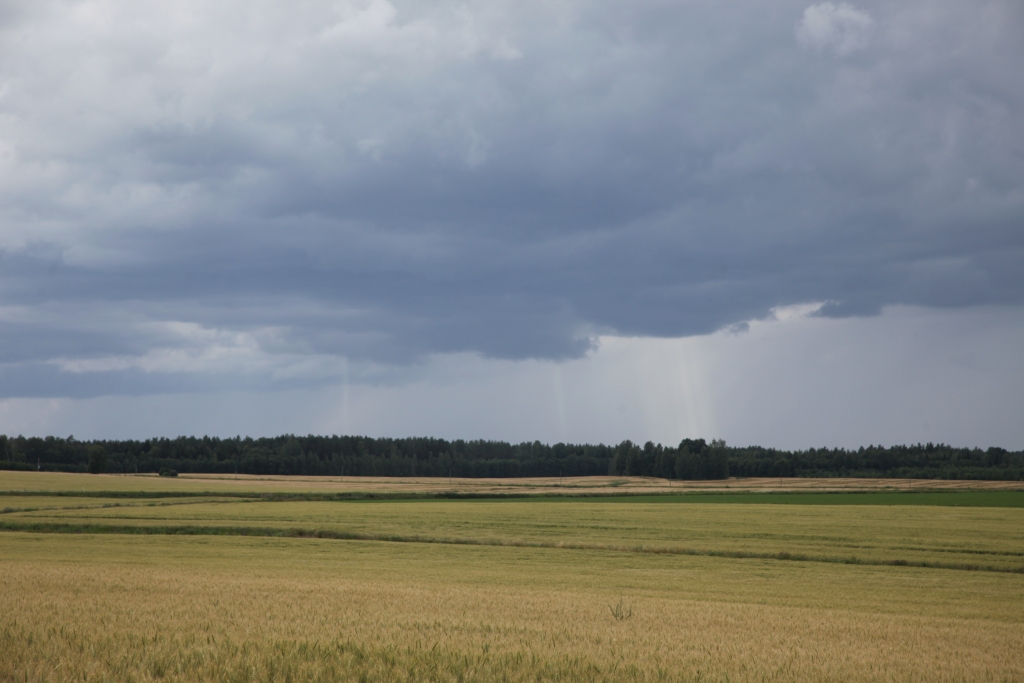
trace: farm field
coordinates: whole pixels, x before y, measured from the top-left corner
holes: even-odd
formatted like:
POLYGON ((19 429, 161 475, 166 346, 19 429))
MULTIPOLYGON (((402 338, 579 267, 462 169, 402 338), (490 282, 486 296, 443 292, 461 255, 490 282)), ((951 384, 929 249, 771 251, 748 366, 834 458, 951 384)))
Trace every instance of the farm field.
POLYGON ((647 477, 566 477, 510 479, 459 479, 412 477, 332 477, 184 474, 175 478, 164 478, 153 475, 84 475, 72 473, 0 471, 0 490, 7 493, 32 492, 90 493, 100 491, 161 494, 208 492, 221 493, 339 493, 352 492, 424 494, 444 492, 523 495, 528 494, 585 494, 642 493, 774 491, 799 491, 808 492, 831 491, 859 492, 925 490, 951 492, 974 491, 1024 491, 1024 482, 984 480, 943 480, 913 481, 902 479, 847 478, 736 478, 720 481, 671 481, 647 477))
POLYGON ((52 506, 3 515, 0 527, 32 531, 53 528, 101 531, 114 527, 122 533, 142 531, 263 535, 284 534, 367 540, 602 549, 651 553, 789 555, 821 561, 874 563, 895 562, 1024 571, 1024 508, 898 506, 848 506, 690 503, 686 504, 606 502, 596 498, 567 501, 444 500, 372 501, 146 501, 133 505, 123 500, 109 507, 77 504, 64 509, 52 506))
POLYGON ((1024 681, 1024 507, 1013 491, 888 494, 889 504, 849 504, 858 494, 759 494, 766 501, 791 495, 786 506, 747 501, 748 496, 635 498, 448 500, 302 500, 233 496, 148 498, 109 484, 147 478, 0 473, 0 553, 0 680, 53 681, 321 680, 784 681, 1024 681))

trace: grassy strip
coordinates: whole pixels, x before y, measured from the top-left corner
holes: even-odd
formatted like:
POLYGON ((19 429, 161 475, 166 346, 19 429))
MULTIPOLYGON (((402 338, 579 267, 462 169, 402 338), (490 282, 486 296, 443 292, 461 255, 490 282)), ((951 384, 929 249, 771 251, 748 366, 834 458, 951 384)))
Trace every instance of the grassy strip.
POLYGON ((808 492, 801 491, 739 492, 716 492, 712 493, 694 492, 679 494, 621 494, 604 498, 608 502, 653 502, 769 504, 813 505, 876 505, 891 506, 895 505, 959 507, 1002 507, 1015 508, 1024 507, 1024 491, 965 491, 925 490, 922 486, 922 490, 836 491, 808 492))
MULTIPOLYGON (((229 498, 256 501, 300 502, 307 501, 329 502, 334 501, 372 501, 490 499, 518 499, 598 498, 631 496, 635 494, 621 492, 584 494, 574 493, 565 494, 513 492, 413 491, 383 492, 364 491, 324 492, 268 492, 246 491, 94 491, 0 490, 0 496, 22 496, 133 499, 198 498, 229 498)), ((645 493, 647 497, 653 494, 645 493)))
POLYGON ((588 493, 572 492, 558 493, 435 491, 369 492, 351 491, 327 493, 318 492, 184 491, 0 491, 0 495, 122 499, 217 498, 245 499, 251 501, 321 501, 486 500, 576 501, 646 503, 721 503, 819 505, 907 505, 1024 508, 1024 491, 953 491, 937 490, 850 492, 841 491, 823 492, 774 491, 770 492, 642 492, 588 493))
POLYGON ((738 559, 757 559, 879 566, 892 566, 1024 574, 1024 567, 1004 567, 967 563, 900 560, 876 560, 847 556, 806 555, 802 553, 717 550, 645 545, 619 545, 613 544, 434 537, 417 535, 378 534, 316 529, 225 526, 149 526, 0 521, 0 531, 10 531, 38 533, 92 534, 230 536, 304 538, 402 543, 426 543, 435 544, 581 550, 716 557, 738 559))
POLYGON ((193 498, 260 498, 271 494, 263 494, 256 492, 240 491, 119 491, 25 490, 5 490, 0 492, 0 496, 43 497, 136 499, 193 498))
MULTIPOLYGON (((888 548, 909 551, 915 551, 939 553, 950 553, 970 555, 983 555, 1005 557, 1024 557, 1024 551, 978 550, 980 549, 930 547, 900 546, 896 548, 888 548)), ((879 546, 868 546, 861 544, 837 544, 832 547, 859 549, 869 548, 873 549, 879 546)))
POLYGON ((643 496, 648 498, 671 497, 680 498, 680 494, 673 492, 660 493, 640 492, 581 493, 521 492, 415 491, 386 492, 382 491, 306 492, 206 491, 133 491, 8 490, 0 492, 0 496, 25 496, 148 499, 175 498, 218 497, 242 498, 269 501, 368 501, 423 500, 438 499, 442 500, 511 499, 558 499, 567 498, 580 499, 593 498, 598 499, 643 496))
POLYGON ((163 507, 212 503, 256 502, 251 499, 225 501, 214 499, 207 499, 180 501, 137 503, 107 503, 103 504, 35 507, 16 508, 12 507, 4 507, 0 510, 0 514, 27 512, 54 511, 72 511, 117 508, 156 507, 163 507))

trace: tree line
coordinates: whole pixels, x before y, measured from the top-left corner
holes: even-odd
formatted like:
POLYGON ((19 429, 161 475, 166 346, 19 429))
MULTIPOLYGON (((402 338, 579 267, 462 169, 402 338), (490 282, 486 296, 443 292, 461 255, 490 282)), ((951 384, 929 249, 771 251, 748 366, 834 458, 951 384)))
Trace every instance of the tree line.
POLYGON ((78 472, 139 473, 157 472, 322 475, 345 476, 511 477, 611 475, 653 477, 682 480, 710 480, 730 477, 896 477, 901 478, 1021 480, 1024 476, 1024 451, 1012 452, 1002 448, 959 448, 933 443, 904 446, 868 446, 854 450, 826 448, 790 451, 758 447, 728 447, 722 440, 685 439, 674 447, 648 442, 642 446, 627 440, 617 445, 519 443, 481 440, 448 440, 432 438, 374 438, 358 436, 307 436, 285 435, 267 438, 180 437, 171 439, 77 441, 74 437, 0 437, 0 469, 78 472))

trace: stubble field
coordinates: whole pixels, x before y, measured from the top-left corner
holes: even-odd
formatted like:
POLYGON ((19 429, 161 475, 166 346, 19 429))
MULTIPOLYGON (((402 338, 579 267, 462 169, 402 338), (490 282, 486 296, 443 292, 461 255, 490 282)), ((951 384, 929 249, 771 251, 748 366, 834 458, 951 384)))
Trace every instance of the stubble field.
MULTIPOLYGON (((0 634, 0 681, 311 681, 316 680, 551 681, 1024 681, 1024 492, 738 494, 595 498, 355 500, 301 499, 316 488, 298 482, 271 484, 296 496, 267 496, 267 482, 165 481, 149 478, 0 473, 0 634)), ((367 481, 364 490, 379 492, 379 484, 367 481)))

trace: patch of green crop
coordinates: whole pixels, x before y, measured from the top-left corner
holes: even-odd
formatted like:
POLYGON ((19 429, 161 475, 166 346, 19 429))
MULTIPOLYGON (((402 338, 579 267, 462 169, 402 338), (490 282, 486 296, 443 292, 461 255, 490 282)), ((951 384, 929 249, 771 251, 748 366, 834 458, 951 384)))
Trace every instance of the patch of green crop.
POLYGON ((0 520, 7 529, 105 532, 171 528, 197 533, 275 534, 337 538, 395 540, 431 543, 622 549, 647 553, 804 558, 855 563, 880 563, 1019 571, 1024 567, 1024 509, 1008 507, 840 505, 783 505, 698 503, 674 506, 655 502, 584 499, 571 501, 499 500, 432 500, 389 502, 260 500, 196 501, 187 504, 36 510, 6 514, 0 520))
MULTIPOLYGON (((876 492, 762 492, 693 493, 596 497, 592 499, 604 502, 637 503, 677 503, 803 505, 863 505, 906 506, 981 507, 998 507, 1019 508, 1024 507, 1024 491, 880 491, 876 492)), ((560 499, 569 502, 573 499, 560 499)))

